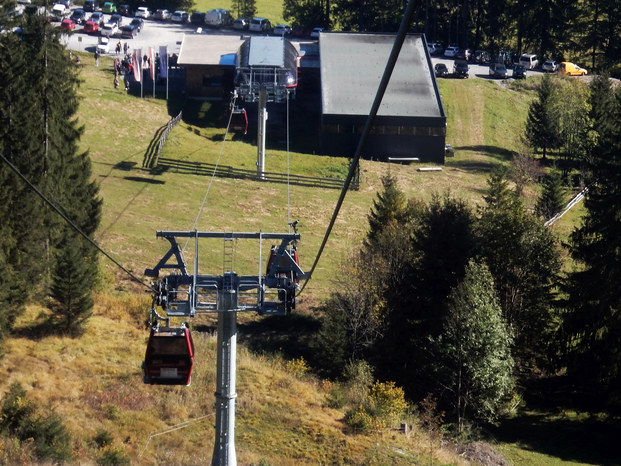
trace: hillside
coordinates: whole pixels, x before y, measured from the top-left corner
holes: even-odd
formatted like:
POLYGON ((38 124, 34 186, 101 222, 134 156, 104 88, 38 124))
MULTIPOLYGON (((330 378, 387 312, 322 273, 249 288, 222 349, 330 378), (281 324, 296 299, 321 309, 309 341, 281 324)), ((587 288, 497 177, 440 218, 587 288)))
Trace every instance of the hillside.
MULTIPOLYGON (((108 450, 118 451, 137 464, 205 464, 211 459, 213 440, 213 392, 215 384, 215 340, 212 316, 195 319, 196 373, 189 389, 144 386, 140 371, 147 335, 144 323, 150 300, 146 292, 102 257, 102 282, 85 336, 77 339, 36 336, 36 325, 45 309, 32 305, 18 323, 16 337, 7 338, 0 373, 2 394, 15 381, 21 382, 37 405, 53 407, 70 429, 77 461, 89 465, 108 450), (110 434, 113 444, 101 450, 93 439, 103 431, 110 434), (149 437, 193 420, 188 427, 162 435, 149 437)), ((222 179, 147 170, 142 165, 157 130, 179 112, 179 103, 135 98, 113 88, 108 59, 97 69, 84 57, 82 73, 80 120, 85 126, 81 149, 89 151, 104 202, 103 221, 95 239, 117 260, 138 275, 158 261, 168 246, 155 238, 155 230, 191 230, 203 199, 207 201, 197 226, 199 230, 228 231, 286 231, 288 218, 300 220, 302 268, 310 267, 338 197, 338 191, 260 183, 244 180, 222 179)), ((408 437, 394 431, 383 431, 369 436, 351 434, 343 424, 344 410, 329 408, 330 383, 292 369, 282 354, 251 350, 242 344, 238 349, 237 452, 239 464, 424 464, 428 463, 459 464, 463 459, 431 441, 419 427, 408 437)), ((490 81, 477 79, 468 81, 446 80, 440 83, 448 118, 447 139, 457 151, 440 173, 420 173, 415 166, 361 162, 362 189, 349 193, 323 259, 299 303, 299 312, 307 316, 328 293, 339 273, 339 266, 359 244, 367 228, 366 216, 383 177, 390 170, 408 196, 424 199, 448 191, 474 205, 481 202, 488 172, 495 163, 506 162, 519 141, 526 110, 533 93, 528 87, 504 88, 490 81)), ((222 146, 223 129, 204 126, 218 107, 205 103, 191 109, 165 145, 165 157, 215 163, 222 153, 221 164, 250 168, 254 165, 256 147, 244 141, 227 141, 222 146)), ((319 176, 343 176, 347 161, 291 152, 291 172, 319 176)), ((285 171, 288 157, 280 142, 272 144, 267 150, 267 163, 273 171, 285 171)), ((257 269, 256 249, 240 249, 239 272, 257 269)), ((16 462, 23 452, 4 442, 0 451, 0 463, 16 462)), ((212 248, 201 260, 219 272, 222 260, 219 247, 212 248)), ((261 320, 253 316, 239 316, 244 321, 261 320)), ((557 227, 566 232, 567 224, 557 227)))

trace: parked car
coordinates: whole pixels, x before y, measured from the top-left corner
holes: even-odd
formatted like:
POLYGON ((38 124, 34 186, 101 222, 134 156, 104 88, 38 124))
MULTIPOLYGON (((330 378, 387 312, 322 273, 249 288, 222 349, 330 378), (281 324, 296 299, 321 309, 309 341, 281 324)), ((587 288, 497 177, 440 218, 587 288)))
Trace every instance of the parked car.
POLYGON ((90 21, 90 20, 85 23, 83 30, 84 33, 95 33, 99 31, 99 23, 95 21, 90 21))
POLYGON ((85 0, 83 5, 83 9, 88 12, 92 12, 96 11, 99 6, 97 0, 85 0))
POLYGON ((453 73, 456 77, 461 78, 468 78, 469 76, 469 68, 468 64, 465 60, 461 59, 459 59, 454 61, 453 73))
POLYGON ((100 28, 104 23, 104 16, 102 12, 93 12, 88 20, 89 21, 96 22, 100 28))
POLYGON ((561 62, 558 70, 560 74, 571 76, 583 76, 588 74, 587 70, 574 63, 568 62, 561 62))
POLYGON ((456 46, 448 46, 444 51, 444 56, 448 58, 452 58, 456 57, 459 51, 459 48, 456 46))
POLYGON ((169 10, 165 9, 157 9, 153 14, 152 19, 161 21, 165 21, 170 19, 171 13, 169 10))
POLYGON ((124 16, 133 16, 133 11, 130 6, 131 5, 125 4, 120 4, 122 5, 118 5, 117 10, 118 13, 124 16))
POLYGON ((238 30, 248 30, 249 24, 248 20, 246 18, 242 18, 240 17, 235 20, 232 25, 233 29, 238 30))
POLYGON ((437 63, 434 67, 435 76, 438 77, 446 77, 449 75, 449 71, 447 67, 444 63, 437 63))
POLYGON ((100 54, 105 54, 109 53, 109 48, 110 42, 108 37, 101 37, 96 47, 97 52, 100 54))
POLYGON ((292 36, 300 38, 306 37, 308 36, 310 32, 309 32, 308 28, 305 27, 300 25, 295 25, 297 26, 293 26, 291 33, 292 36))
POLYGON ((324 32, 324 28, 320 27, 314 27, 310 33, 310 37, 314 39, 319 39, 321 32, 324 32))
POLYGON ((491 58, 490 53, 484 50, 476 50, 473 55, 473 59, 476 63, 481 64, 485 64, 490 62, 491 58))
POLYGON ((188 13, 183 10, 177 10, 172 13, 170 20, 173 22, 182 23, 186 23, 189 21, 189 17, 188 13))
POLYGON ((77 24, 82 24, 86 22, 86 12, 82 9, 75 9, 71 15, 70 18, 71 19, 77 24))
POLYGON ((553 72, 551 73, 557 72, 559 65, 558 63, 553 60, 547 60, 543 63, 542 68, 542 70, 546 72, 553 72))
POLYGON ((263 32, 263 33, 271 31, 271 24, 269 20, 265 18, 259 17, 255 17, 251 19, 249 26, 249 31, 256 32, 263 32))
POLYGON ((205 20, 206 12, 195 11, 191 13, 190 18, 190 23, 197 26, 201 26, 205 24, 205 20))
POLYGON ((432 42, 427 45, 430 55, 438 55, 442 53, 444 51, 442 47, 439 43, 435 42, 432 42))
POLYGON ((104 25, 100 30, 100 34, 101 36, 110 37, 114 36, 117 32, 118 31, 118 27, 116 23, 112 22, 109 22, 104 24, 104 25))
POLYGON ((502 63, 493 63, 490 65, 489 72, 489 76, 496 78, 506 79, 508 75, 506 66, 502 63))
POLYGON ((117 9, 115 4, 111 2, 105 2, 102 7, 102 12, 105 13, 116 13, 117 9))
POLYGON ((527 71, 526 72, 526 67, 522 65, 515 65, 513 69, 512 76, 515 79, 525 79, 527 71))
POLYGON ((147 19, 151 16, 151 12, 150 11, 147 7, 143 6, 137 8, 135 15, 135 17, 139 17, 142 18, 147 19))
POLYGON ((138 33, 137 29, 134 25, 130 24, 126 25, 121 28, 121 36, 122 38, 131 39, 135 37, 138 33))
POLYGON ((518 64, 525 66, 529 71, 538 67, 539 63, 537 56, 534 54, 522 54, 519 59, 518 64))
POLYGON ((60 3, 56 3, 52 8, 50 18, 53 20, 58 21, 62 21, 67 14, 67 8, 64 4, 60 3))
POLYGON ((60 28, 60 30, 67 31, 73 31, 75 27, 76 23, 71 19, 70 18, 66 18, 61 21, 60 28))
POLYGON ((472 53, 470 49, 466 48, 467 49, 459 49, 456 55, 455 56, 456 59, 470 60, 472 53))
POLYGON ((232 26, 234 20, 231 14, 228 10, 220 8, 216 8, 218 9, 213 9, 206 12, 204 23, 210 27, 227 27, 232 26))
POLYGON ((144 25, 144 19, 140 18, 133 18, 131 22, 129 24, 135 27, 137 32, 140 33, 144 25))
POLYGON ((122 16, 119 14, 115 13, 110 16, 110 18, 108 22, 113 22, 117 24, 117 28, 120 28, 122 25, 122 16))
POLYGON ((273 28, 272 34, 278 36, 287 36, 291 34, 291 28, 287 25, 283 24, 279 24, 273 28))

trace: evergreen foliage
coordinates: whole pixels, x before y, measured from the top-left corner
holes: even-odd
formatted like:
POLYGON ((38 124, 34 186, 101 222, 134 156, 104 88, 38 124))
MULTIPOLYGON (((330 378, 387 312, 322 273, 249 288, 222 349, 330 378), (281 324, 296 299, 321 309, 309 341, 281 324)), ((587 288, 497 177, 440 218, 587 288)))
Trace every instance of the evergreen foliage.
POLYGON ((237 17, 241 17, 249 19, 256 16, 256 4, 255 0, 232 0, 231 5, 231 9, 236 13, 237 17))
POLYGON ((542 190, 535 207, 535 213, 546 220, 550 219, 562 211, 565 206, 565 189, 563 185, 562 175, 560 171, 553 169, 542 178, 542 190))
POLYGON ((435 369, 445 399, 452 408, 460 433, 463 429, 467 413, 472 413, 476 419, 493 420, 497 415, 501 401, 511 392, 513 385, 512 373, 513 362, 510 352, 512 340, 494 291, 494 281, 486 266, 470 261, 467 267, 463 281, 452 290, 448 299, 448 311, 445 317, 441 333, 436 342, 434 353, 437 357, 435 369))
POLYGON ((527 212, 518 196, 509 189, 501 169, 490 174, 488 194, 484 197, 486 204, 481 210, 476 226, 477 246, 478 254, 488 267, 493 277, 503 314, 515 338, 515 354, 522 363, 526 359, 536 358, 542 363, 545 359, 547 351, 546 343, 555 329, 553 311, 554 289, 560 265, 560 252, 552 233, 533 215, 527 212))
POLYGON ((568 336, 567 347, 570 354, 569 373, 573 375, 587 393, 597 394, 598 400, 619 412, 621 408, 621 317, 621 295, 618 288, 621 277, 621 158, 621 132, 617 124, 609 124, 607 120, 616 123, 621 117, 621 95, 618 90, 615 98, 611 88, 599 80, 594 80, 591 90, 592 102, 607 110, 607 115, 594 108, 593 121, 598 143, 591 148, 591 154, 594 182, 590 185, 584 201, 586 212, 581 225, 571 235, 570 254, 581 267, 569 276, 567 286, 568 298, 565 330, 568 336))
POLYGON ((542 156, 545 160, 547 150, 558 148, 560 144, 557 123, 552 111, 553 95, 553 87, 551 79, 549 75, 545 74, 539 87, 537 99, 533 101, 529 109, 526 125, 526 130, 525 137, 532 147, 538 148, 542 148, 542 156))
MULTIPOLYGON (((92 235, 99 225, 101 208, 97 185, 91 181, 91 167, 87 153, 78 154, 78 143, 83 130, 76 118, 78 103, 76 89, 79 83, 76 69, 59 40, 60 34, 43 17, 35 14, 24 14, 20 20, 21 38, 13 34, 1 34, 0 42, 0 151, 25 177, 58 206, 88 235, 92 235)), ((44 202, 3 163, 0 166, 1 193, 4 201, 0 209, 3 219, 2 233, 0 241, 0 255, 3 259, 3 269, 0 275, 0 323, 4 323, 2 332, 9 331, 28 299, 41 299, 48 295, 56 258, 62 256, 55 253, 67 241, 64 221, 43 203, 44 202)), ((86 281, 80 287, 82 292, 93 285, 93 277, 96 270, 96 255, 92 249, 81 243, 78 247, 91 271, 82 275, 86 281)))

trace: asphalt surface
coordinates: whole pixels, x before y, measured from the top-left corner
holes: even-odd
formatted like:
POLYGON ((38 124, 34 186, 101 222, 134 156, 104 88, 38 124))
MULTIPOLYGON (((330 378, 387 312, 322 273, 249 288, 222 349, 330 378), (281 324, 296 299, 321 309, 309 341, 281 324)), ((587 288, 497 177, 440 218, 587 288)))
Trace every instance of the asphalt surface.
MULTIPOLYGON (((184 34, 196 34, 198 27, 194 25, 159 21, 146 19, 140 33, 132 39, 122 39, 119 33, 110 39, 110 56, 122 56, 114 53, 115 46, 119 40, 123 43, 127 42, 131 51, 135 49, 142 49, 143 53, 149 47, 153 47, 157 52, 160 46, 167 45, 169 54, 179 54, 180 49, 184 34)), ((79 24, 72 33, 63 35, 63 41, 68 49, 93 53, 100 37, 99 33, 89 34, 82 32, 83 26, 79 24)), ((215 29, 201 26, 200 33, 211 35, 216 42, 219 36, 241 35, 243 31, 236 31, 229 28, 215 29)), ((469 63, 469 78, 495 79, 489 76, 489 66, 469 63)), ((452 73, 454 59, 438 56, 431 56, 432 64, 445 63, 450 73, 452 73)), ((133 18, 124 16, 122 25, 129 24, 133 18)), ((541 73, 537 71, 528 71, 527 75, 541 73)), ((104 21, 108 20, 110 15, 104 14, 104 21)), ((512 70, 507 70, 510 79, 512 70)), ((248 31, 244 31, 243 35, 249 35, 248 31)), ((452 79, 451 75, 444 79, 452 79)), ((292 41, 298 47, 297 41, 292 41)), ((53 23, 58 26, 60 22, 53 23)))

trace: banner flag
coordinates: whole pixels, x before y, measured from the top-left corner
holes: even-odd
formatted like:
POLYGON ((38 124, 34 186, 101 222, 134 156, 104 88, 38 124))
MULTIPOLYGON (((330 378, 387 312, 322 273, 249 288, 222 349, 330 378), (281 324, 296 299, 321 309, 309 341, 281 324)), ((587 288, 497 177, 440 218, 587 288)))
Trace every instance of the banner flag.
POLYGON ((149 47, 148 63, 149 67, 149 71, 151 80, 154 80, 154 74, 155 60, 154 51, 152 47, 149 47))
POLYGON ((142 62, 141 49, 135 49, 132 58, 134 76, 135 82, 141 82, 142 78, 142 62))
POLYGON ((168 76, 168 63, 167 46, 160 46, 159 51, 159 69, 160 77, 165 78, 169 77, 168 76))

